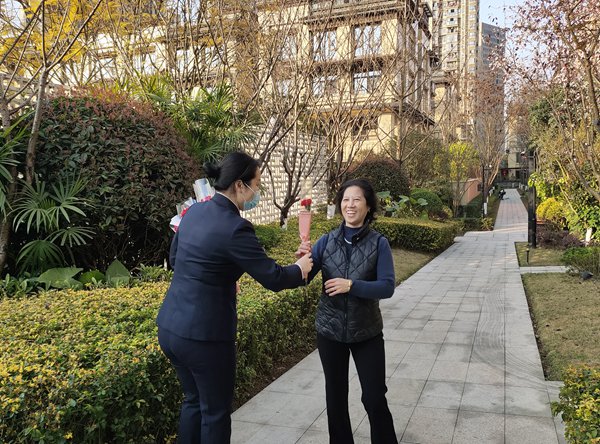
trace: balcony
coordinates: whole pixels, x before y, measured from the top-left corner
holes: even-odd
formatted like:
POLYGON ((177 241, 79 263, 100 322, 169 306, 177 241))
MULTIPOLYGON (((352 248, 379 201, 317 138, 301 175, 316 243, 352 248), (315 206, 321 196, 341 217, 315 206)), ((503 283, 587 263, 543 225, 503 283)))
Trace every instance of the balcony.
POLYGON ((320 1, 314 1, 310 3, 310 13, 309 20, 318 20, 324 18, 342 18, 351 16, 370 15, 382 15, 387 13, 403 11, 406 4, 410 0, 322 0, 320 1))

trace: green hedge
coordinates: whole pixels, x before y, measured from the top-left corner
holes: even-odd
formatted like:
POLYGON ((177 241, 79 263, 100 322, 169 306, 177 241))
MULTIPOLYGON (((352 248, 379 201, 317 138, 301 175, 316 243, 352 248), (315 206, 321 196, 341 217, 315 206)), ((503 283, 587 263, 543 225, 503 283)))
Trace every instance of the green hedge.
POLYGON ((408 249, 429 252, 439 252, 449 247, 453 242, 460 229, 460 225, 455 222, 447 222, 443 223, 434 221, 419 219, 401 219, 385 217, 380 217, 375 222, 373 227, 387 238, 392 246, 400 247, 408 249))
POLYGON ((411 191, 410 197, 416 200, 422 198, 427 201, 426 210, 431 213, 441 212, 443 209, 443 203, 439 196, 433 191, 426 189, 418 188, 411 191))
POLYGON ((569 368, 564 375, 564 385, 560 390, 559 401, 551 403, 554 416, 560 414, 565 424, 565 435, 568 442, 574 444, 600 444, 600 370, 585 366, 580 368, 569 368))
POLYGON ((589 272, 596 276, 600 276, 600 246, 590 246, 588 247, 572 247, 566 250, 561 259, 564 264, 571 267, 579 272, 589 272))
POLYGON ((0 442, 7 443, 43 442, 48 443, 72 442, 76 443, 121 442, 163 442, 175 428, 180 392, 174 372, 158 348, 154 319, 168 284, 162 283, 135 288, 107 289, 86 292, 82 291, 47 292, 35 297, 0 301, 0 330, 3 341, 0 358, 0 442))
MULTIPOLYGON (((155 317, 168 286, 165 281, 129 288, 50 292, 33 297, 0 301, 0 424, 0 442, 5 443, 96 443, 100 442, 133 443, 168 442, 176 431, 181 393, 174 371, 159 349, 156 338, 155 317)), ((275 293, 266 290, 246 275, 240 280, 241 292, 238 298, 238 368, 235 397, 243 400, 260 376, 269 371, 276 362, 294 352, 311 350, 314 345, 314 316, 320 290, 320 279, 316 279, 309 287, 275 293)), ((431 250, 443 249, 450 244, 454 231, 452 224, 382 218, 376 225, 395 245, 431 250)), ((286 265, 295 261, 293 254, 299 242, 297 221, 291 220, 287 232, 279 232, 279 242, 271 247, 270 255, 286 265)), ((340 223, 339 219, 328 221, 315 217, 311 234, 313 241, 340 223)))
POLYGON ((566 212, 564 205, 554 197, 550 197, 539 204, 536 209, 536 215, 538 219, 558 224, 563 220, 566 212))

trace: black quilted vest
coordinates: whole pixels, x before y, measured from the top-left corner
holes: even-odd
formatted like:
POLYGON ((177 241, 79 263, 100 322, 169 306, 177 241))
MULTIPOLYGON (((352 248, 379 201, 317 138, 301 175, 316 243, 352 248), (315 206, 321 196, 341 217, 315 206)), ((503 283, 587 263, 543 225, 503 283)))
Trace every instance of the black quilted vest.
MULTIPOLYGON (((359 342, 372 338, 381 332, 383 328, 383 323, 378 300, 361 298, 346 294, 342 294, 331 297, 326 294, 323 287, 316 316, 316 329, 318 333, 329 339, 346 343, 359 342)), ((378 251, 378 244, 381 234, 371 229, 366 225, 357 233, 353 236, 351 252, 348 258, 347 247, 343 235, 343 225, 328 234, 327 243, 323 254, 321 267, 323 282, 329 279, 339 277, 355 280, 364 280, 368 281, 376 279, 378 251)))

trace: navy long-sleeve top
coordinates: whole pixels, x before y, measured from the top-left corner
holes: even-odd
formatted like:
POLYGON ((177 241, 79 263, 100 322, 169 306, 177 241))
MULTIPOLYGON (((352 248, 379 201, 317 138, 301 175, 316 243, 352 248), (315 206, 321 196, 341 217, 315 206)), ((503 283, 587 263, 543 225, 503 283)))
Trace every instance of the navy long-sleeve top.
MULTIPOLYGON (((351 291, 347 294, 358 297, 372 299, 382 299, 389 298, 393 295, 395 287, 395 278, 392 253, 388 240, 384 236, 380 236, 378 246, 377 273, 377 280, 371 281, 357 280, 353 281, 351 291)), ((322 258, 327 242, 328 234, 325 234, 316 242, 312 248, 313 267, 308 277, 309 283, 321 269, 322 263, 322 258)), ((350 240, 363 227, 355 228, 347 227, 344 223, 344 238, 350 240)), ((352 248, 351 243, 345 243, 349 253, 352 248)))

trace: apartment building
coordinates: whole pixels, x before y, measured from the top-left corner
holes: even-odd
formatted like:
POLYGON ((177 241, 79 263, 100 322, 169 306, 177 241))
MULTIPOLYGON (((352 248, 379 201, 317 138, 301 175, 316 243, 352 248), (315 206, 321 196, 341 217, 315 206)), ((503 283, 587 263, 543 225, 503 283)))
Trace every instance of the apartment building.
POLYGON ((499 53, 503 53, 506 43, 506 30, 500 27, 482 22, 481 21, 479 29, 479 57, 478 59, 479 69, 491 69, 494 55, 499 53))
POLYGON ((226 81, 232 84, 241 103, 261 103, 263 116, 267 120, 269 113, 283 115, 288 119, 302 114, 303 130, 324 131, 339 143, 343 142, 346 153, 356 149, 381 151, 392 145, 394 140, 411 128, 433 126, 433 109, 431 75, 435 55, 432 51, 432 13, 430 2, 418 0, 255 0, 232 2, 218 0, 198 3, 204 10, 194 22, 182 14, 162 26, 153 25, 125 45, 106 35, 96 36, 89 46, 96 48, 89 52, 85 72, 63 73, 69 78, 85 77, 89 79, 109 81, 123 76, 167 72, 190 90, 195 86, 210 87, 217 82, 226 81))
POLYGON ((465 118, 470 112, 468 96, 471 92, 470 87, 469 76, 475 75, 478 67, 479 21, 479 0, 438 0, 433 2, 434 41, 435 49, 439 54, 440 62, 439 68, 434 75, 435 103, 435 117, 437 122, 442 122, 441 127, 445 133, 441 136, 447 140, 454 137, 466 138, 468 134, 468 123, 465 118))
MULTIPOLYGON (((410 129, 433 125, 431 77, 433 55, 431 51, 431 10, 428 3, 399 0, 323 0, 308 2, 297 2, 285 16, 300 18, 290 25, 282 52, 282 61, 274 72, 273 81, 275 93, 284 96, 299 95, 330 131, 343 139, 346 154, 356 149, 394 152, 390 148, 399 136, 410 129)), ((273 11, 265 11, 260 19, 262 23, 270 22, 273 28, 280 28, 280 19, 273 20, 273 11)))

